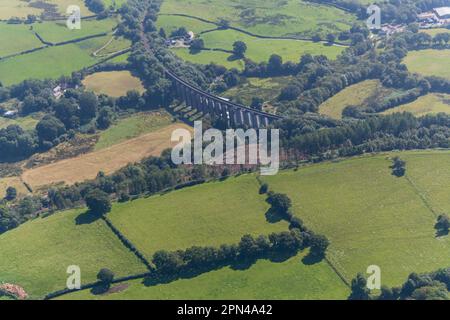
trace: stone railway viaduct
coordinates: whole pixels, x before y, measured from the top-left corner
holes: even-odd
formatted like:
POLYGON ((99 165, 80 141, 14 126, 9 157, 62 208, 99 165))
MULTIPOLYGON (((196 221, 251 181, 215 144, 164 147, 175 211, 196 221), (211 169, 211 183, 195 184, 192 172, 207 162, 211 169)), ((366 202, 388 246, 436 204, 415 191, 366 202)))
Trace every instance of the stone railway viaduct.
POLYGON ((166 75, 174 84, 179 99, 183 101, 186 105, 196 109, 204 114, 209 114, 217 116, 227 121, 230 126, 244 126, 252 128, 257 128, 266 127, 273 122, 282 118, 276 115, 267 113, 234 103, 196 88, 180 78, 172 72, 166 69, 165 71, 166 75))

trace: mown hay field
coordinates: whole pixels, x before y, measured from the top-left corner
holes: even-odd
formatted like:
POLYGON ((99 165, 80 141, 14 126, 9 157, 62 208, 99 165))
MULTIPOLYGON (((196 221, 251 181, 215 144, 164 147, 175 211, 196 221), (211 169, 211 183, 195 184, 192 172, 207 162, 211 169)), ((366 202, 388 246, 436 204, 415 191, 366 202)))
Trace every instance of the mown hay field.
POLYGON ((418 98, 416 101, 406 104, 390 109, 386 110, 383 114, 390 114, 398 112, 409 112, 417 116, 422 116, 428 114, 446 113, 450 113, 450 95, 444 94, 432 93, 418 98))
POLYGON ((175 123, 160 129, 114 145, 110 147, 88 153, 72 158, 62 160, 57 162, 27 170, 22 175, 22 179, 30 185, 34 189, 43 186, 62 183, 69 184, 95 178, 100 170, 107 174, 111 173, 125 166, 129 163, 137 162, 146 157, 151 156, 158 156, 166 149, 174 145, 170 140, 172 132, 178 128, 184 128, 188 130, 193 130, 189 126, 179 123, 175 123))
POLYGON ((120 119, 114 124, 106 130, 100 132, 99 138, 95 146, 95 150, 98 150, 109 147, 126 140, 134 138, 147 133, 154 132, 167 126, 173 123, 174 121, 173 117, 165 111, 159 110, 160 111, 148 112, 142 112, 126 117, 120 119))
POLYGON ((53 78, 57 78, 63 75, 69 76, 73 72, 95 64, 99 60, 91 55, 93 51, 105 43, 107 37, 92 39, 77 43, 60 46, 50 47, 31 53, 0 61, 0 81, 6 86, 17 84, 24 80, 32 78, 38 79, 53 78))
POLYGON ((142 83, 139 78, 136 77, 131 74, 130 71, 112 71, 110 72, 98 72, 90 75, 85 78, 82 82, 85 87, 89 90, 93 91, 97 94, 104 94, 108 95, 112 97, 118 97, 125 96, 128 91, 135 90, 142 94, 145 90, 142 83))
POLYGON ((319 106, 319 113, 323 114, 335 119, 342 119, 342 112, 346 107, 351 106, 359 106, 363 105, 364 101, 370 97, 375 93, 377 89, 381 88, 381 84, 379 80, 368 80, 355 84, 346 88, 337 94, 327 100, 319 106))

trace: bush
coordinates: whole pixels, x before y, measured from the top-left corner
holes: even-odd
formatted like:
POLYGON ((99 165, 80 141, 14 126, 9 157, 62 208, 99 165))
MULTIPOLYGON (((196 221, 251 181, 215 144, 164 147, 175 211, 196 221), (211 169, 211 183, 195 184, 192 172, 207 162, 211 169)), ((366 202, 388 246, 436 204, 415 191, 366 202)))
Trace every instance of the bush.
POLYGON ((101 269, 97 275, 97 279, 104 284, 111 284, 113 280, 115 275, 114 274, 111 270, 104 268, 102 269, 101 269))

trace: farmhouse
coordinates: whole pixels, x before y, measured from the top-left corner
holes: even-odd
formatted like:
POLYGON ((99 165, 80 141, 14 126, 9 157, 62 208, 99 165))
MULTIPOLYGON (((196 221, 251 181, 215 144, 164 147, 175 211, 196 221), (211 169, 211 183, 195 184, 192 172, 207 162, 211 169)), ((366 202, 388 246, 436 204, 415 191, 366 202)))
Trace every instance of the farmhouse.
POLYGON ((434 8, 433 10, 436 15, 441 19, 450 19, 450 7, 440 7, 438 8, 434 8))

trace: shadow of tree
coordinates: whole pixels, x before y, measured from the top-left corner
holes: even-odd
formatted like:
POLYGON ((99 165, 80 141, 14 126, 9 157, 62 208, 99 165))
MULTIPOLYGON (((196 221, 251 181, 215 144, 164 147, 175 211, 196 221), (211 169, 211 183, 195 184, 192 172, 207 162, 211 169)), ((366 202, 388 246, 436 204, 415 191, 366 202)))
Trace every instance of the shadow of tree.
POLYGON ((227 59, 227 61, 231 62, 239 60, 243 58, 244 57, 234 54, 230 55, 227 59))
POLYGON ((302 263, 306 265, 313 265, 321 262, 325 257, 324 255, 320 255, 310 252, 309 253, 309 254, 305 256, 302 260, 302 263))
POLYGON ((79 215, 75 218, 76 225, 81 225, 90 224, 100 219, 101 217, 102 216, 92 213, 92 211, 91 210, 87 210, 87 211, 79 215))
POLYGON ((189 54, 194 55, 198 54, 203 50, 191 48, 189 50, 189 54))
POLYGON ((106 284, 100 283, 91 288, 90 292, 94 295, 99 295, 107 293, 110 288, 110 284, 106 284))
POLYGON ((440 228, 436 228, 436 238, 440 237, 444 237, 449 235, 449 230, 447 230, 440 228))
POLYGON ((236 261, 231 261, 222 263, 207 267, 196 269, 190 269, 184 270, 176 274, 162 274, 155 272, 150 276, 143 279, 142 284, 148 287, 151 286, 156 286, 162 284, 167 284, 182 279, 191 279, 205 273, 221 269, 228 266, 233 270, 238 271, 248 270, 250 268, 260 259, 265 259, 275 263, 281 263, 295 256, 299 251, 286 251, 284 252, 272 252, 251 258, 239 259, 236 261))

